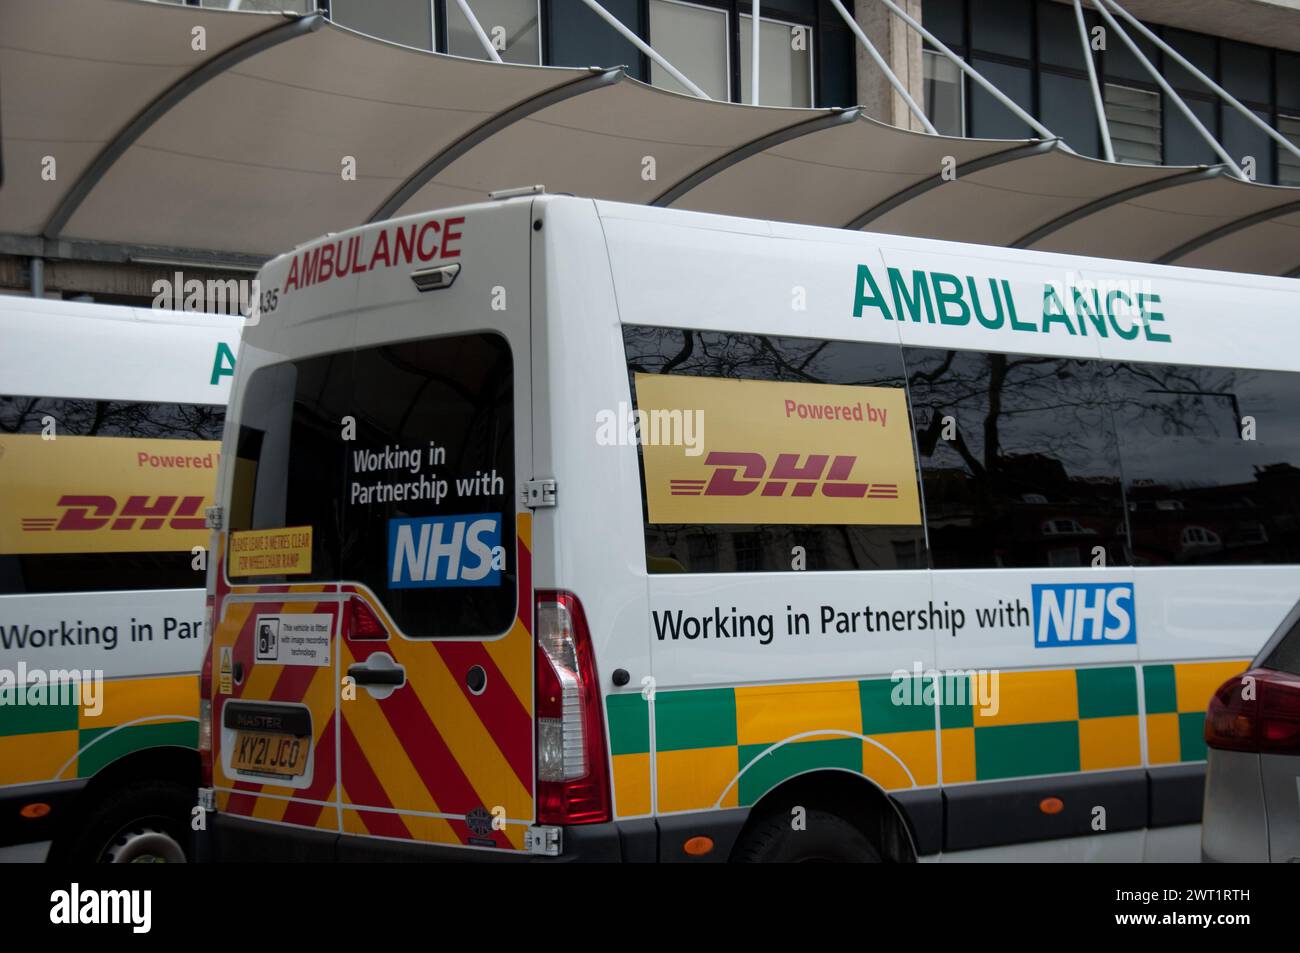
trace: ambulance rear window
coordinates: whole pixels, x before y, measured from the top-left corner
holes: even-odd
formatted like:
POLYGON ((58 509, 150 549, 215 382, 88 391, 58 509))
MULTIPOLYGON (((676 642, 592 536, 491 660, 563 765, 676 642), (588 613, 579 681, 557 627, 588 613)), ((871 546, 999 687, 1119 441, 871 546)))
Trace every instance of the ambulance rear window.
POLYGON ((273 584, 313 581, 359 582, 370 588, 407 637, 485 636, 508 631, 516 615, 513 364, 508 344, 498 335, 484 333, 389 344, 264 367, 252 373, 243 397, 230 508, 231 531, 310 527, 310 571, 231 581, 273 584))

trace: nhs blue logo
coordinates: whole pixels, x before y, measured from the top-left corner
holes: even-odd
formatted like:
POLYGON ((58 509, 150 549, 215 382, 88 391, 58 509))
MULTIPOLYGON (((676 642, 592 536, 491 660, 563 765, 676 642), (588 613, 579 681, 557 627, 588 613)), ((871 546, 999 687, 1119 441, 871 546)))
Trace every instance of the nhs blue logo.
POLYGON ((452 516, 393 519, 388 522, 388 585, 392 589, 438 587, 498 586, 506 557, 501 542, 501 514, 461 514, 452 516))
POLYGON ((1065 583, 1061 584, 1036 584, 1032 586, 1035 627, 1035 648, 1074 646, 1136 644, 1136 624, 1134 606, 1134 588, 1132 583, 1065 583))

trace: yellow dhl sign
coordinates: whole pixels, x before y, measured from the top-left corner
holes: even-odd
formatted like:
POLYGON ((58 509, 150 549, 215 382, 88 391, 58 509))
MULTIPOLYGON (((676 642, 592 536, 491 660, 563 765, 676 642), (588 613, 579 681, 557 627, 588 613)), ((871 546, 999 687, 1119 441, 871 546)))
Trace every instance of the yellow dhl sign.
POLYGON ((207 543, 203 511, 211 502, 220 442, 117 437, 59 436, 50 439, 38 434, 0 435, 0 555, 186 551, 207 543))
POLYGON ((635 381, 649 520, 657 524, 821 524, 920 525, 920 510, 916 470, 904 391, 894 388, 757 381, 636 373, 635 381), (676 441, 661 423, 691 420, 692 442, 676 441))

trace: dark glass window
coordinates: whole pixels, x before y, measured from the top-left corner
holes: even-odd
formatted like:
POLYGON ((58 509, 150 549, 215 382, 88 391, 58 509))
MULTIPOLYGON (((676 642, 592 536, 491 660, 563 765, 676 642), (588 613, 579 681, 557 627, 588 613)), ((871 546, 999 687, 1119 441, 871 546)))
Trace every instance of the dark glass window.
MULTIPOLYGON (((666 524, 650 522, 643 459, 642 474, 647 566, 651 573, 686 572, 791 571, 794 549, 801 546, 808 570, 925 568, 924 531, 922 525, 816 524, 666 524)), ((721 379, 848 385, 904 389, 902 357, 898 346, 629 326, 623 329, 633 399, 636 373, 668 374, 721 379)), ((706 448, 720 448, 726 436, 713 427, 705 429, 706 448)))
POLYGON ((1281 671, 1300 676, 1300 605, 1292 610, 1261 653, 1263 659, 1259 664, 1263 667, 1281 671))
MULTIPOLYGON (((188 441, 220 441, 225 408, 212 405, 131 402, 42 396, 0 395, 0 434, 41 434, 50 419, 56 439, 85 437, 162 439, 178 441, 178 455, 188 453, 188 441)), ((192 568, 193 557, 188 546, 184 550, 144 552, 124 551, 0 554, 0 594, 188 588, 203 586, 203 573, 192 568)), ((103 490, 93 484, 93 473, 67 474, 67 493, 99 494, 103 490)), ((12 519, 12 500, 0 493, 0 519, 12 519)), ((195 533, 195 545, 206 544, 206 533, 195 533)))
MULTIPOLYGON (((1164 124, 1165 150, 1164 159, 1166 163, 1174 165, 1216 164, 1221 161, 1211 146, 1192 125, 1177 107, 1163 97, 1164 103, 1162 111, 1164 124)), ((1184 101, 1212 135, 1216 135, 1217 107, 1213 102, 1184 96, 1184 101)))
MULTIPOLYGON (((1127 43, 1108 28, 1106 35, 1106 48, 1101 57, 1105 81, 1123 82, 1130 81, 1154 85, 1154 80, 1149 70, 1135 55, 1127 43)), ((1161 53, 1158 47, 1120 18, 1116 18, 1125 29, 1125 33, 1133 40, 1144 56, 1157 70, 1161 69, 1161 53)))
MULTIPOLYGON (((1039 2, 1037 7, 1038 25, 1039 59, 1042 63, 1068 68, 1082 72, 1086 70, 1082 44, 1074 10, 1071 6, 1052 2, 1039 2)), ((1089 43, 1092 37, 1092 29, 1099 23, 1099 18, 1093 11, 1085 9, 1085 22, 1089 43)), ((1026 49, 1018 55, 1028 58, 1029 53, 1026 49)))
POLYGON ((1042 357, 906 348, 905 355, 922 471, 931 558, 935 568, 1084 566, 1093 565, 1100 546, 1107 565, 1124 562, 1124 528, 1119 459, 1107 405, 1105 381, 1099 362, 1042 357))
POLYGON ((1079 153, 1095 157, 1101 156, 1100 139, 1095 110, 1092 106, 1092 93, 1087 79, 1043 71, 1039 76, 1040 92, 1040 120, 1079 153))
POLYGON ((1110 387, 1124 468, 1133 560, 1140 565, 1291 563, 1300 561, 1300 401, 1300 374, 1168 365, 1110 365, 1110 387))
POLYGON ((927 0, 922 6, 921 21, 924 27, 946 45, 956 52, 961 52, 965 45, 963 0, 927 0))
MULTIPOLYGON (((1216 72, 1217 46, 1215 38, 1207 35, 1166 28, 1163 39, 1195 66, 1212 79, 1216 72)), ((1181 90, 1187 90, 1203 95, 1209 93, 1209 88, 1179 64, 1171 57, 1166 57, 1164 74, 1173 86, 1181 90)))
POLYGON ((1220 84, 1235 97, 1249 103, 1268 103, 1270 99, 1270 53, 1267 48, 1226 40, 1220 40, 1220 84))
POLYGON ((1279 51, 1276 55, 1277 83, 1277 101, 1279 110, 1300 115, 1300 54, 1289 53, 1279 51))
MULTIPOLYGON (((977 84, 970 82, 968 104, 968 135, 979 138, 1024 139, 1037 134, 1011 111, 977 84)), ((1032 113, 1032 74, 1027 67, 1009 65, 976 56, 972 64, 977 71, 1027 112, 1032 113)))
POLYGON ((973 4, 970 25, 972 49, 976 50, 1028 59, 1032 46, 1032 31, 1033 17, 1031 0, 980 0, 973 4))
POLYGON ((313 555, 311 576, 255 577, 257 583, 311 579, 361 582, 372 590, 408 637, 482 636, 503 632, 513 623, 516 607, 513 363, 507 342, 495 334, 476 334, 392 344, 261 368, 249 380, 240 427, 236 483, 231 506, 231 529, 313 526, 313 555))
MULTIPOLYGON (((1276 182, 1274 166, 1274 143, 1272 139, 1235 109, 1225 104, 1221 107, 1223 111, 1222 140, 1224 147, 1240 166, 1245 164, 1248 156, 1255 161, 1254 177, 1257 182, 1276 182)), ((1255 111, 1256 116, 1268 124, 1269 114, 1255 111)))
POLYGON ((0 396, 0 433, 35 434, 43 432, 45 418, 52 418, 56 435, 192 440, 220 440, 224 417, 224 407, 213 405, 166 403, 149 403, 35 396, 0 396))

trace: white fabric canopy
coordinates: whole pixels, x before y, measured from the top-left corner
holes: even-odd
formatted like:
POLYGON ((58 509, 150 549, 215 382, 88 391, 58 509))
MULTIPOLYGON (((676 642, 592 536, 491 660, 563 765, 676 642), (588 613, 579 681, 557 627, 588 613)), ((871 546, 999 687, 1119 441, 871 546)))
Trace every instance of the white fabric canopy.
POLYGON ((1075 156, 1059 142, 955 139, 913 133, 865 118, 856 110, 776 109, 701 100, 648 87, 621 72, 496 64, 408 49, 355 33, 321 18, 203 9, 132 0, 0 0, 0 252, 120 260, 157 258, 251 264, 323 233, 381 217, 481 199, 491 190, 541 183, 551 191, 776 220, 1266 274, 1290 274, 1300 268, 1300 190, 1241 183, 1221 170, 1120 165, 1075 156), (193 49, 195 29, 202 27, 207 48, 193 49))

